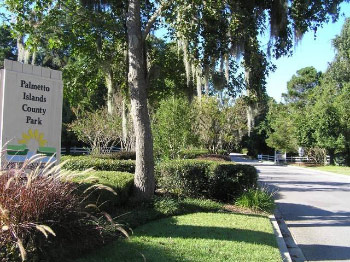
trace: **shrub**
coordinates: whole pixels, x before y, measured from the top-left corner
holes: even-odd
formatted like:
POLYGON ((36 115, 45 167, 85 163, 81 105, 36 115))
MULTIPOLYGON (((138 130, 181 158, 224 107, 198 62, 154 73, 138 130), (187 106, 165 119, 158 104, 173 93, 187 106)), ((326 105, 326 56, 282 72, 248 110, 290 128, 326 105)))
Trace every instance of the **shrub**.
POLYGON ((95 170, 108 171, 118 171, 122 172, 135 173, 135 161, 131 160, 123 160, 105 159, 95 158, 91 156, 64 156, 61 158, 64 162, 62 166, 63 169, 72 170, 85 170, 91 168, 95 170))
POLYGON ((170 197, 165 196, 167 197, 156 197, 154 200, 154 209, 158 212, 166 216, 179 214, 181 212, 180 208, 180 204, 178 200, 170 197))
POLYGON ((102 229, 99 225, 98 213, 94 213, 94 216, 87 213, 81 205, 81 198, 75 194, 76 186, 71 183, 64 182, 65 174, 59 173, 57 167, 52 168, 38 169, 27 174, 25 171, 33 164, 32 160, 24 163, 23 167, 9 170, 2 170, 0 177, 0 226, 1 230, 0 239, 0 256, 3 261, 62 261, 62 257, 73 251, 76 254, 83 250, 87 250, 103 242, 102 229), (76 240, 79 235, 79 241, 76 240))
POLYGON ((210 198, 224 201, 228 201, 234 199, 240 195, 246 190, 256 186, 257 184, 257 174, 256 170, 253 166, 245 165, 237 165, 233 163, 228 163, 222 162, 210 165, 209 180, 209 194, 210 198))
POLYGON ((181 196, 198 197, 206 195, 208 184, 207 186, 208 181, 206 173, 207 173, 209 163, 211 163, 207 161, 193 160, 174 160, 170 161, 165 161, 158 165, 156 169, 156 173, 157 181, 159 187, 167 192, 175 194, 181 196))
POLYGON ((250 189, 243 193, 236 201, 236 205, 253 209, 259 211, 269 212, 273 212, 273 211, 275 207, 274 198, 273 200, 274 193, 270 193, 265 189, 256 188, 254 189, 250 189))
POLYGON ((121 121, 121 117, 116 114, 108 114, 107 109, 102 109, 92 112, 84 112, 80 114, 77 114, 77 119, 70 124, 69 125, 69 129, 74 132, 78 139, 79 140, 89 145, 91 149, 91 154, 109 153, 110 148, 116 144, 121 141, 122 133, 121 121))
POLYGON ((334 159, 335 165, 340 166, 346 166, 347 162, 347 158, 348 156, 344 153, 336 153, 334 157, 334 159))
POLYGON ((164 196, 156 196, 154 200, 154 204, 153 205, 155 210, 160 213, 160 217, 165 216, 176 215, 197 212, 213 212, 223 210, 223 204, 208 199, 188 198, 184 198, 184 199, 176 197, 164 196))
POLYGON ((107 154, 93 155, 92 157, 96 158, 105 159, 122 160, 136 160, 136 152, 132 151, 117 151, 119 152, 115 152, 107 154))
POLYGON ((227 161, 231 162, 231 160, 230 156, 226 155, 218 154, 203 154, 205 155, 201 155, 196 158, 199 159, 210 160, 215 161, 227 161))
POLYGON ((133 184, 134 178, 133 174, 128 173, 124 172, 108 171, 92 171, 74 177, 72 181, 79 184, 79 191, 83 192, 88 189, 91 189, 91 192, 88 192, 89 196, 85 199, 85 203, 88 204, 90 203, 95 204, 102 210, 112 211, 113 209, 126 203, 130 196, 133 184), (106 186, 107 188, 103 187, 106 186), (109 190, 112 189, 113 191, 109 190))
POLYGON ((210 152, 206 149, 183 149, 185 150, 181 150, 179 156, 180 159, 194 159, 198 157, 209 153, 210 152))
POLYGON ((235 198, 246 190, 256 186, 257 184, 257 173, 254 167, 246 165, 237 165, 233 163, 198 160, 178 160, 163 162, 157 167, 156 172, 158 187, 167 192, 181 196, 192 197, 206 197, 223 201, 227 201, 235 198))
POLYGON ((192 108, 186 98, 169 98, 161 101, 158 109, 154 116, 152 127, 154 138, 154 147, 156 156, 163 159, 171 159, 178 158, 181 150, 184 146, 194 145, 198 139, 195 133, 192 129, 192 125, 194 117, 193 115, 192 108))

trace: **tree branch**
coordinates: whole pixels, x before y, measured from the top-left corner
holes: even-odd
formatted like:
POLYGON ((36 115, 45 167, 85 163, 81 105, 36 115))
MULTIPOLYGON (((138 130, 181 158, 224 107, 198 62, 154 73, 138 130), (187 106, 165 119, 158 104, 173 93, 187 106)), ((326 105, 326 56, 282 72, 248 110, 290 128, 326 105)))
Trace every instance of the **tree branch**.
POLYGON ((145 40, 150 32, 150 31, 156 20, 161 14, 163 11, 170 7, 171 0, 167 0, 169 1, 161 2, 159 7, 153 14, 148 21, 146 25, 145 29, 143 33, 143 40, 145 40))

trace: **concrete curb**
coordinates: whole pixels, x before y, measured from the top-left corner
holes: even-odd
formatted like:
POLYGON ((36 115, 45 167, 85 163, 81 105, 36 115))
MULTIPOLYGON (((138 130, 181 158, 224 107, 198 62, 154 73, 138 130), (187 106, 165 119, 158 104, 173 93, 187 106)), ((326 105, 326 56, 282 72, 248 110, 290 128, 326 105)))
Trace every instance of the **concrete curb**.
POLYGON ((275 215, 270 215, 269 218, 273 227, 274 233, 275 234, 278 246, 282 259, 283 262, 292 262, 292 260, 287 247, 281 231, 275 215))
POLYGON ((289 257, 291 260, 289 261, 296 262, 303 262, 307 261, 302 251, 297 244, 294 239, 291 232, 290 231, 282 216, 282 215, 278 209, 276 209, 274 215, 281 233, 283 240, 284 243, 288 252, 289 257))

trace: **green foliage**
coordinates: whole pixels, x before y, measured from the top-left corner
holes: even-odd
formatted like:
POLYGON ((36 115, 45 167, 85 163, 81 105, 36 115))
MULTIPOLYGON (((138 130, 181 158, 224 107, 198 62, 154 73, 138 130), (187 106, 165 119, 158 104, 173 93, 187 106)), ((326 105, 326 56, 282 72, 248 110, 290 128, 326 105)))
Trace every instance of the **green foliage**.
POLYGON ((253 187, 257 186, 257 180, 258 178, 256 169, 252 166, 248 165, 240 165, 232 163, 226 162, 216 162, 215 164, 211 164, 208 174, 209 184, 208 192, 211 199, 216 199, 222 201, 228 201, 236 198, 240 195, 245 191, 253 187))
POLYGON ((136 152, 132 151, 117 151, 119 152, 114 152, 107 154, 92 155, 92 157, 101 159, 105 159, 122 160, 136 160, 136 152))
POLYGON ((95 154, 108 153, 110 148, 120 141, 122 136, 121 127, 121 118, 116 114, 108 114, 106 109, 102 109, 92 112, 84 112, 77 115, 77 119, 70 124, 69 125, 70 130, 74 132, 79 140, 89 145, 91 149, 91 154, 95 154))
POLYGON ((291 80, 288 81, 287 86, 288 94, 282 94, 287 103, 292 103, 298 106, 305 106, 307 103, 307 98, 311 91, 320 83, 320 79, 323 73, 317 71, 314 67, 306 67, 297 71, 296 74, 292 76, 291 80))
POLYGON ((188 92, 184 72, 185 72, 182 54, 179 54, 177 45, 173 42, 168 43, 162 39, 152 36, 148 38, 146 45, 148 52, 148 63, 150 64, 149 75, 149 90, 148 97, 150 102, 154 107, 158 107, 160 101, 166 100, 170 97, 177 96, 186 96, 188 92))
POLYGON ((135 173, 135 161, 131 160, 124 160, 104 159, 100 159, 90 156, 62 156, 61 161, 65 163, 62 166, 63 169, 72 170, 84 170, 92 168, 95 170, 108 171, 118 171, 122 172, 135 173))
POLYGON ((210 152, 206 149, 200 149, 192 148, 190 149, 184 149, 180 151, 179 156, 180 159, 194 159, 198 157, 209 153, 210 152))
POLYGON ((174 160, 170 161, 165 161, 159 164, 156 169, 156 174, 157 186, 163 190, 180 196, 195 197, 199 197, 208 196, 207 189, 208 191, 208 179, 209 167, 213 163, 209 161, 191 160, 174 160))
POLYGON ((343 143, 343 137, 341 133, 341 127, 339 119, 339 115, 337 110, 332 100, 332 95, 326 89, 325 92, 321 93, 318 98, 313 108, 313 119, 312 119, 315 132, 314 131, 314 135, 316 142, 319 147, 324 148, 330 151, 334 154, 335 150, 342 147, 343 143))
POLYGON ((154 208, 156 211, 161 213, 167 216, 172 215, 170 216, 178 214, 181 212, 180 205, 179 201, 177 199, 169 197, 156 197, 154 200, 154 208))
POLYGON ((286 105, 281 104, 271 101, 269 104, 269 111, 266 117, 266 121, 261 124, 261 129, 265 131, 267 135, 266 143, 269 147, 274 148, 278 150, 290 152, 296 152, 298 144, 296 137, 296 130, 290 110, 286 105))
POLYGON ((103 80, 103 76, 95 67, 95 62, 90 59, 90 57, 85 56, 80 56, 76 58, 70 58, 67 63, 63 69, 64 88, 63 91, 64 98, 68 101, 71 107, 81 111, 93 111, 101 107, 105 104, 106 96, 107 91, 103 80))
POLYGON ((11 36, 11 30, 9 26, 4 24, 0 25, 0 68, 3 68, 3 63, 4 59, 16 60, 16 42, 11 36))
POLYGON ((133 174, 128 173, 124 172, 108 171, 92 171, 76 176, 72 178, 72 182, 79 184, 78 189, 79 192, 85 192, 86 189, 89 196, 84 199, 85 205, 92 204, 96 205, 100 210, 108 211, 112 211, 119 206, 123 205, 129 200, 133 185, 134 178, 133 174), (109 190, 112 189, 113 191, 109 190))
POLYGON ((196 136, 192 129, 193 115, 190 104, 183 98, 170 98, 160 102, 160 105, 154 117, 153 125, 154 147, 155 152, 158 157, 164 159, 171 159, 178 158, 182 149, 195 145, 197 137, 196 136))
POLYGON ((350 18, 346 18, 345 22, 341 31, 340 35, 336 36, 333 41, 333 45, 337 52, 334 61, 330 65, 327 71, 329 78, 333 80, 337 87, 341 87, 345 84, 350 82, 350 56, 349 52, 350 48, 350 18))
POLYGON ((224 131, 225 117, 222 111, 219 106, 219 102, 217 98, 213 97, 205 96, 200 101, 196 101, 195 108, 196 116, 196 128, 198 131, 200 142, 203 147, 207 148, 210 152, 215 153, 220 149, 219 147, 224 131))
POLYGON ((227 201, 236 197, 242 193, 243 191, 255 186, 257 182, 257 174, 254 167, 245 165, 237 165, 233 163, 198 160, 176 160, 163 162, 158 166, 156 172, 158 187, 167 192, 181 196, 200 197, 204 197, 223 201, 227 201))
POLYGON ((204 154, 206 155, 202 155, 198 157, 195 158, 198 159, 205 159, 215 161, 226 161, 231 162, 231 157, 229 155, 225 154, 204 154))
POLYGON ((250 208, 254 210, 267 212, 271 213, 273 212, 275 207, 274 198, 274 193, 271 193, 266 190, 268 189, 260 188, 252 188, 243 193, 240 197, 238 197, 235 203, 239 206, 247 208, 250 208))

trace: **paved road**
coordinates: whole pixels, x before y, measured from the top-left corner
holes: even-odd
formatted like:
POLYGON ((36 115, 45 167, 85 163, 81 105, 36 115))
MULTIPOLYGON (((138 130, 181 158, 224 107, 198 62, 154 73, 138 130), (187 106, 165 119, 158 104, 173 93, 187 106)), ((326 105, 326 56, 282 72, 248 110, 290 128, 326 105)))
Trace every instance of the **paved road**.
POLYGON ((276 203, 292 234, 296 243, 298 244, 308 261, 350 261, 350 176, 331 174, 302 168, 286 166, 278 166, 271 163, 260 163, 256 161, 251 161, 243 159, 237 155, 231 155, 232 161, 243 162, 254 165, 258 169, 260 182, 265 184, 273 188, 277 191, 276 198, 276 203))

